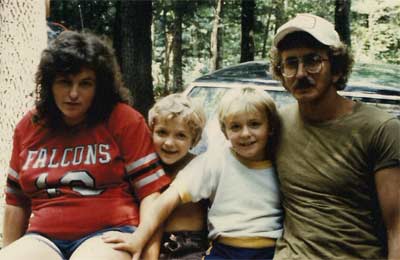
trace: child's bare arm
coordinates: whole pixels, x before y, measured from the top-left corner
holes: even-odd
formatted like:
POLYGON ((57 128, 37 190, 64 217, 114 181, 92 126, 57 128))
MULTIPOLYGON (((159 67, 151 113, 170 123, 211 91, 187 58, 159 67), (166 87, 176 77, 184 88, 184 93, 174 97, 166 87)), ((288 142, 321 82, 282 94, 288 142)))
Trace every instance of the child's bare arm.
POLYGON ((157 229, 153 235, 147 243, 143 251, 141 258, 145 260, 155 260, 159 259, 160 250, 162 237, 163 233, 163 230, 162 225, 161 227, 157 229))
MULTIPOLYGON (((142 252, 141 258, 145 260, 156 260, 159 258, 159 254, 161 237, 160 228, 159 228, 152 236, 148 241, 145 247, 142 252)), ((151 205, 155 203, 156 199, 160 196, 159 192, 157 195, 153 196, 149 199, 142 201, 140 208, 140 219, 142 220, 152 216, 149 213, 150 208, 151 210, 151 205)))
POLYGON ((141 253, 147 242, 159 226, 164 222, 174 209, 178 206, 181 201, 178 191, 173 187, 169 187, 166 191, 161 194, 146 210, 146 214, 141 221, 136 231, 132 235, 126 236, 116 236, 115 233, 103 235, 103 240, 108 243, 114 243, 113 248, 117 250, 129 251, 133 255, 133 259, 139 259, 141 253))

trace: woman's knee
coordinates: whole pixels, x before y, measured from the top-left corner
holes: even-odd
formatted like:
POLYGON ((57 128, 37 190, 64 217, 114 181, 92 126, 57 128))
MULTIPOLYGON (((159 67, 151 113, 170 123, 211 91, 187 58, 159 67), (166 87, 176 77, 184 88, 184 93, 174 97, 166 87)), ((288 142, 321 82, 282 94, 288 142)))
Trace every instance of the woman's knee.
POLYGON ((113 249, 110 244, 104 243, 100 236, 96 236, 87 240, 80 245, 74 252, 71 256, 69 260, 84 260, 88 259, 109 260, 113 259, 122 260, 131 260, 131 256, 128 252, 120 251, 113 249))
POLYGON ((6 260, 13 259, 17 260, 21 259, 21 260, 25 259, 36 260, 62 260, 62 258, 56 250, 49 245, 42 241, 32 236, 25 236, 4 247, 0 252, 0 260, 6 260))

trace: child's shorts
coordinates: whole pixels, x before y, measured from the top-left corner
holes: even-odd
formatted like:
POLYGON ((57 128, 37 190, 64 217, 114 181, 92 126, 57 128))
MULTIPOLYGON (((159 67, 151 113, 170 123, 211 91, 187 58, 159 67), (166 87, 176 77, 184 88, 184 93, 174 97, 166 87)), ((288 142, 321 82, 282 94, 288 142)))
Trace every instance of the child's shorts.
POLYGON ((206 260, 227 259, 272 259, 274 255, 275 246, 263 248, 247 248, 235 247, 223 244, 217 241, 213 241, 211 246, 208 250, 205 257, 206 260))
POLYGON ((160 249, 160 259, 200 259, 204 256, 208 246, 207 233, 204 231, 181 231, 177 232, 165 232, 162 239, 160 249))
POLYGON ((106 232, 111 231, 118 231, 124 233, 133 233, 137 228, 133 226, 122 226, 120 227, 116 227, 106 228, 95 232, 76 240, 63 240, 51 239, 40 233, 36 232, 29 232, 24 236, 31 236, 43 242, 49 246, 54 250, 64 259, 69 259, 73 252, 84 242, 90 238, 101 235, 106 232))

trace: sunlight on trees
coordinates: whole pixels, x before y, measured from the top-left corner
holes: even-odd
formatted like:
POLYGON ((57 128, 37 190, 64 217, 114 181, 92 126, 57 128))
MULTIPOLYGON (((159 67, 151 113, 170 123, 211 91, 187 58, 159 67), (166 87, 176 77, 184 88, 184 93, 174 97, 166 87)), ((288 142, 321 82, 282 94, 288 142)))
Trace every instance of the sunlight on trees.
POLYGON ((392 0, 359 0, 354 2, 352 9, 358 19, 352 19, 357 23, 352 26, 352 35, 354 44, 353 48, 356 58, 363 62, 375 62, 379 61, 400 64, 400 54, 399 50, 400 46, 400 1, 392 0))

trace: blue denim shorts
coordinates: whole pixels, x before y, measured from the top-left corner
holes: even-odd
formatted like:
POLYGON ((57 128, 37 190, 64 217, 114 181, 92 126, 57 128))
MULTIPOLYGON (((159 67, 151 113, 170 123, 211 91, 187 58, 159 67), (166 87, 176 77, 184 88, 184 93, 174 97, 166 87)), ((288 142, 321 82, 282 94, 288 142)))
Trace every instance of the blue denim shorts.
POLYGON ((69 259, 73 252, 84 242, 90 238, 101 235, 106 232, 113 231, 118 231, 124 233, 133 233, 136 229, 136 227, 127 225, 127 226, 116 227, 106 228, 95 232, 76 240, 61 240, 53 239, 49 238, 42 234, 37 232, 29 232, 24 236, 30 236, 35 238, 45 243, 53 249, 65 260, 69 259))
POLYGON ((273 259, 275 247, 258 248, 255 249, 251 248, 244 248, 234 247, 223 244, 213 240, 211 247, 206 254, 204 260, 212 260, 235 259, 247 259, 245 260, 254 259, 260 259, 269 260, 273 259))

